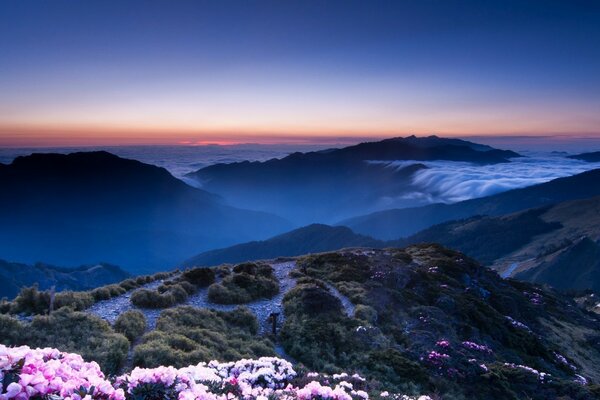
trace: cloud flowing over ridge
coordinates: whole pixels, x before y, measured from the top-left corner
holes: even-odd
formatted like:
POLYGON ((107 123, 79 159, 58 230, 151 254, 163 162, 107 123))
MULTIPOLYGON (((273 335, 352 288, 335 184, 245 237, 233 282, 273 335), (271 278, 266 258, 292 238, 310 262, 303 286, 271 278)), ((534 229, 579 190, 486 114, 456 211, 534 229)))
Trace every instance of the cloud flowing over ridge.
MULTIPOLYGON (((441 202, 450 203, 491 195, 509 190, 538 184, 562 177, 570 176, 600 167, 600 163, 592 163, 566 158, 565 156, 545 153, 525 153, 525 157, 512 159, 513 162, 490 165, 478 165, 465 162, 439 161, 420 162, 428 167, 418 171, 414 174, 412 182, 416 190, 403 196, 403 199, 417 199, 424 204, 441 202)), ((398 161, 389 163, 390 167, 403 168, 418 161, 398 161)))

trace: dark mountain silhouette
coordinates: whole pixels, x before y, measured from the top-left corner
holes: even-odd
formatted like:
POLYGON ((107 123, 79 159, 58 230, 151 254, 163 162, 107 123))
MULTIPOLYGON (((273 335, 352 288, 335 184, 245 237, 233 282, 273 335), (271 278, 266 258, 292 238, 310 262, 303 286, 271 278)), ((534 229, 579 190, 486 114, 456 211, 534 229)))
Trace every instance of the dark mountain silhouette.
POLYGON ((579 199, 600 195, 600 168, 569 177, 560 178, 544 183, 520 189, 515 189, 491 196, 473 199, 451 204, 436 204, 419 207, 400 209, 393 209, 374 213, 341 221, 339 225, 349 226, 354 232, 367 235, 384 240, 388 240, 408 236, 434 225, 447 221, 462 219, 478 215, 484 215, 497 216, 522 210, 570 200, 579 199))
POLYGON ((331 222, 360 213, 391 207, 416 205, 418 200, 401 196, 411 191, 411 176, 417 171, 426 167, 417 161, 440 160, 465 161, 482 164, 507 162, 510 157, 518 157, 517 153, 497 149, 457 139, 446 139, 433 136, 425 138, 414 137, 389 139, 376 142, 369 142, 343 148, 304 153, 294 153, 282 159, 273 159, 263 162, 243 162, 213 165, 189 174, 190 178, 197 180, 204 189, 222 196, 230 203, 239 207, 273 212, 300 224, 315 222, 331 222), (415 160, 415 163, 395 166, 389 163, 400 160, 415 160))
POLYGON ((568 156, 568 158, 581 160, 589 162, 600 162, 600 151, 595 151, 597 152, 591 152, 568 156))
POLYGON ((219 197, 187 185, 169 174, 165 169, 118 157, 106 152, 84 152, 65 155, 57 154, 35 154, 15 159, 11 165, 0 165, 0 185, 2 192, 0 199, 0 252, 5 258, 30 263, 42 260, 53 264, 70 266, 105 261, 133 270, 147 271, 170 267, 197 251, 254 239, 268 237, 289 229, 290 225, 280 218, 266 213, 242 210, 228 206, 219 197))
POLYGON ((346 227, 336 227, 320 224, 313 224, 271 238, 263 241, 254 241, 220 249, 207 251, 189 259, 182 264, 186 266, 207 266, 256 260, 261 259, 270 259, 281 257, 297 256, 304 254, 335 250, 346 247, 382 247, 384 242, 365 236, 356 234, 346 227))
POLYGON ((127 279, 131 275, 119 267, 108 264, 87 265, 72 269, 38 263, 31 265, 0 260, 0 279, 2 283, 0 287, 0 298, 5 297, 10 299, 16 296, 22 287, 29 287, 37 284, 40 290, 46 290, 54 286, 56 291, 69 290, 81 291, 87 290, 117 282, 127 279))

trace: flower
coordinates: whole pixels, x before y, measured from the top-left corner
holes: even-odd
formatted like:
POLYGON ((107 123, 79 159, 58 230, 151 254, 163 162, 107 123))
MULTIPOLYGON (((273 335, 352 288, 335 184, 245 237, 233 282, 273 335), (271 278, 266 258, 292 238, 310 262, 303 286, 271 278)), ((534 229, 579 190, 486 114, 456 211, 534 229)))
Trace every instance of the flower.
MULTIPOLYGON (((309 377, 314 379, 303 386, 294 386, 292 382, 303 382, 302 378, 294 381, 297 375, 291 363, 282 359, 271 357, 263 357, 256 360, 244 359, 233 362, 220 363, 215 361, 179 368, 161 366, 154 368, 135 368, 129 373, 113 379, 106 378, 96 362, 85 362, 79 355, 61 352, 55 349, 31 349, 26 346, 10 348, 0 344, 0 388, 4 388, 0 395, 0 400, 27 400, 31 398, 43 398, 73 400, 129 400, 151 398, 161 398, 179 400, 369 400, 369 395, 364 389, 365 378, 357 374, 340 373, 332 377, 337 383, 335 387, 330 386, 326 376, 314 372, 306 374, 303 378, 309 377), (16 381, 4 382, 6 376, 16 377, 16 381)), ((414 398, 395 393, 391 399, 413 400, 414 398)), ((389 396, 389 392, 380 392, 381 397, 389 396)), ((420 400, 429 399, 423 396, 420 400)))

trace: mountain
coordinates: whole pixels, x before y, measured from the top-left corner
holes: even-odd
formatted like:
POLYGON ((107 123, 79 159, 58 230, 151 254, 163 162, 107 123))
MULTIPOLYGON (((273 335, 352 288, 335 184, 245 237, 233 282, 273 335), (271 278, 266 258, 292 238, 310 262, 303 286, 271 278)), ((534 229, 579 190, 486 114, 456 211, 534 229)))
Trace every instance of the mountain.
POLYGON ((388 210, 343 220, 338 224, 350 227, 354 232, 385 240, 389 240, 408 236, 442 222, 467 218, 478 215, 484 215, 497 216, 531 208, 577 199, 587 198, 600 195, 600 168, 572 176, 553 180, 548 182, 519 189, 515 189, 494 195, 480 198, 472 199, 451 204, 434 204, 426 206, 409 208, 388 210))
MULTIPOLYGON (((0 342, 8 346, 55 347, 84 354, 87 361, 97 361, 107 374, 126 373, 135 367, 152 368, 163 365, 181 368, 212 360, 237 361, 231 375, 249 375, 253 382, 272 384, 260 371, 274 371, 285 379, 284 385, 304 385, 316 379, 316 373, 329 374, 323 384, 346 386, 369 392, 376 399, 384 388, 396 399, 409 399, 394 394, 429 395, 431 399, 479 400, 498 399, 597 399, 600 394, 600 323, 598 316, 579 306, 573 298, 548 287, 503 278, 463 254, 437 245, 425 244, 403 248, 353 249, 300 256, 283 261, 220 267, 217 271, 225 277, 201 290, 187 278, 206 276, 209 270, 198 268, 163 282, 163 289, 187 282, 186 288, 198 291, 188 299, 182 287, 185 305, 161 305, 162 311, 133 307, 129 292, 80 313, 64 307, 46 315, 37 315, 28 323, 0 313, 0 342), (287 362, 264 359, 250 372, 250 359, 274 355, 293 361, 299 380, 285 374, 287 362), (227 306, 214 293, 256 293, 253 297, 230 297, 227 306), (98 319, 117 320, 112 325, 98 319), (269 281, 279 292, 269 290, 269 281)), ((147 384, 132 396, 140 399, 175 398, 176 391, 160 382, 155 386, 147 384)), ((331 393, 314 382, 294 398, 332 398, 331 393)), ((208 385, 214 390, 242 393, 233 379, 226 386, 208 385)), ((146 376, 164 376, 164 369, 146 372, 146 376)), ((198 376, 209 376, 205 370, 191 369, 198 376)), ((162 288, 144 291, 160 296, 162 288)), ((367 399, 360 391, 352 399, 367 399)))
POLYGON ((106 152, 82 152, 67 154, 36 154, 16 158, 10 165, 0 165, 0 185, 4 194, 0 197, 0 252, 5 258, 31 264, 41 259, 52 264, 68 266, 102 262, 120 265, 129 270, 138 272, 169 268, 198 251, 271 236, 289 229, 290 225, 285 220, 267 213, 242 210, 226 205, 220 197, 188 185, 170 175, 165 169, 118 157, 106 152))
POLYGON ((279 257, 287 257, 305 254, 336 250, 346 247, 384 247, 382 242, 366 236, 356 234, 346 227, 334 227, 321 224, 313 224, 271 238, 263 241, 255 241, 236 245, 221 249, 207 251, 189 259, 182 264, 186 266, 209 266, 227 263, 236 263, 261 259, 273 259, 279 257))
POLYGON ((600 199, 600 195, 592 198, 565 202, 497 217, 477 216, 462 220, 448 222, 433 226, 407 238, 395 241, 395 245, 406 245, 425 242, 434 242, 463 252, 498 271, 504 276, 512 276, 518 279, 547 284, 560 289, 587 289, 600 290, 600 199))
POLYGON ((600 291, 600 244, 588 237, 583 237, 575 243, 559 251, 552 257, 545 257, 537 266, 531 267, 521 272, 514 274, 515 278, 532 282, 548 284, 558 289, 577 290, 588 289, 600 291))
POLYGON ((40 290, 46 290, 54 286, 56 291, 68 290, 79 291, 87 290, 125 280, 131 275, 117 266, 107 264, 87 265, 72 269, 38 263, 34 265, 16 263, 0 260, 0 279, 3 283, 0 287, 0 298, 5 297, 10 299, 16 296, 22 287, 29 287, 37 284, 40 290))
POLYGON ((581 160, 589 162, 600 162, 600 151, 595 151, 597 152, 591 152, 568 156, 568 158, 581 160))
POLYGON ((304 153, 294 153, 281 159, 273 159, 263 162, 244 162, 211 165, 189 174, 189 178, 196 180, 202 188, 222 196, 234 206, 273 212, 301 225, 317 222, 331 223, 346 217, 393 206, 403 207, 422 203, 408 195, 411 191, 413 174, 427 167, 419 161, 438 160, 463 161, 481 164, 508 162, 510 157, 518 157, 517 153, 497 149, 457 139, 446 139, 433 136, 425 138, 410 137, 389 139, 376 142, 369 142, 343 148, 304 153), (398 165, 393 162, 402 160, 414 161, 398 165))
POLYGON ((475 216, 460 220, 455 220, 435 225, 408 237, 394 240, 384 241, 355 233, 347 227, 316 224, 294 230, 267 240, 245 243, 203 253, 186 261, 184 266, 211 265, 295 256, 306 253, 315 253, 353 247, 377 248, 398 247, 421 243, 438 243, 461 252, 496 270, 504 276, 514 276, 519 279, 549 284, 561 289, 600 289, 600 257, 595 256, 600 236, 600 195, 592 198, 565 202, 526 210, 499 216, 475 216))

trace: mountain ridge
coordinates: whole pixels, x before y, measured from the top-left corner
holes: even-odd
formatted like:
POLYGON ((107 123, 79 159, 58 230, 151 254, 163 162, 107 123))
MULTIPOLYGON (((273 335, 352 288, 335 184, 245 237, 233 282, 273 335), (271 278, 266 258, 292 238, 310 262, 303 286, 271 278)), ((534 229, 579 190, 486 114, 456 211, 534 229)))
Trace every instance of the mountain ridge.
POLYGON ((381 240, 390 240, 408 236, 433 225, 448 221, 466 218, 477 215, 486 215, 495 216, 569 200, 578 199, 600 195, 600 168, 572 176, 560 178, 547 182, 523 188, 515 189, 485 197, 472 199, 450 204, 439 203, 425 206, 401 209, 393 209, 377 212, 340 221, 336 225, 348 226, 357 233, 368 235, 381 240))
POLYGON ((424 138, 411 137, 386 139, 378 142, 366 142, 347 147, 303 153, 297 152, 280 159, 212 165, 187 174, 188 178, 196 180, 202 188, 219 195, 235 206, 273 212, 292 221, 297 225, 306 225, 312 223, 332 223, 343 218, 388 206, 390 201, 398 205, 412 205, 420 203, 407 195, 413 188, 412 177, 415 172, 427 168, 422 161, 437 160, 464 161, 481 164, 509 162, 509 158, 521 156, 515 152, 497 149, 458 139, 448 139, 433 136, 424 138), (411 160, 407 164, 399 167, 392 164, 398 160, 411 160))
POLYGON ((289 229, 291 225, 283 219, 268 213, 244 210, 229 206, 219 196, 190 186, 172 176, 169 172, 162 168, 119 157, 107 152, 81 152, 68 154, 37 154, 17 158, 11 163, 0 168, 0 184, 6 192, 0 199, 0 252, 4 258, 30 263, 41 259, 49 263, 68 266, 105 261, 141 272, 172 267, 200 249, 267 237, 289 229))

